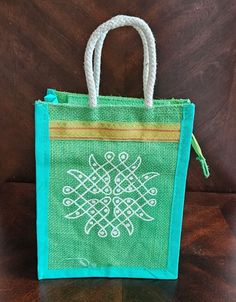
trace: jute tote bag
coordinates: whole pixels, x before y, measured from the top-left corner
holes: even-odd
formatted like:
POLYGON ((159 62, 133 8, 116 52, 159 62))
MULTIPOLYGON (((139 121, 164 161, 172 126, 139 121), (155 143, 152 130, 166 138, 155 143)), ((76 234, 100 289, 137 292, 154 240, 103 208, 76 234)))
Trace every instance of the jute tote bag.
POLYGON ((107 277, 177 279, 182 218, 186 179, 189 160, 191 141, 207 177, 209 172, 200 148, 192 134, 194 115, 194 105, 189 99, 152 100, 156 75, 156 49, 154 37, 148 25, 139 18, 119 15, 100 25, 90 36, 85 53, 84 65, 88 91, 88 95, 63 92, 49 89, 44 102, 36 101, 35 107, 36 129, 37 219, 38 263, 38 278, 107 277), (131 26, 135 28, 142 39, 144 55, 143 85, 144 99, 112 96, 99 96, 100 71, 101 53, 104 40, 109 30, 124 26, 131 26))

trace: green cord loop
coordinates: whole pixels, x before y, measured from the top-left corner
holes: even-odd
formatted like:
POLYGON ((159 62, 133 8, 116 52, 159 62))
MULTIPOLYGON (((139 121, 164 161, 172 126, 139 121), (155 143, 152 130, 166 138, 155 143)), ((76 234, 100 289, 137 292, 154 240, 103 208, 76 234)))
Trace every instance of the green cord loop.
POLYGON ((194 135, 192 133, 192 146, 194 150, 197 155, 196 160, 198 160, 200 162, 203 173, 206 178, 208 178, 210 176, 209 167, 204 156, 203 155, 202 151, 194 135))
POLYGON ((207 178, 210 176, 209 168, 207 164, 206 159, 203 157, 196 157, 196 161, 197 160, 200 162, 204 176, 207 178))

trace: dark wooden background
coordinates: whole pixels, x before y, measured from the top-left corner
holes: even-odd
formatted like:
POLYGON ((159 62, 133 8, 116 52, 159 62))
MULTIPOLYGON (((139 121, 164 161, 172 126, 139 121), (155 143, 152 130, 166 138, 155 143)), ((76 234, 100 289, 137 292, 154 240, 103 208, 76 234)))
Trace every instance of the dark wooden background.
MULTIPOLYGON (((106 0, 0 0, 0 181, 0 260, 0 301, 7 301, 236 301, 235 283, 236 279, 236 251, 235 226, 236 153, 236 0, 230 0, 114 0, 110 1, 106 0), (35 220, 34 214, 35 208, 34 186, 35 180, 34 147, 34 100, 42 98, 47 87, 74 92, 87 92, 83 67, 83 56, 87 40, 94 29, 104 21, 117 14, 125 14, 139 16, 148 22, 156 37, 158 50, 158 75, 155 93, 155 98, 190 98, 196 105, 195 132, 210 166, 211 176, 207 181, 203 177, 198 163, 192 155, 187 186, 188 191, 185 214, 180 266, 180 277, 179 281, 105 280, 98 279, 81 280, 45 281, 38 283, 36 277, 35 220)), ((140 40, 136 32, 129 28, 121 28, 110 33, 105 43, 102 61, 101 94, 142 97, 142 48, 140 40)))

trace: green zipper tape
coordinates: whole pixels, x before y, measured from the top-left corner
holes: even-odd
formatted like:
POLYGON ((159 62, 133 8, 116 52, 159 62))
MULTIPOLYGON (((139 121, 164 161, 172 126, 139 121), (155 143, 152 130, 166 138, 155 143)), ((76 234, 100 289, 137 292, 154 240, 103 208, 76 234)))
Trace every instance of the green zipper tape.
POLYGON ((206 178, 208 178, 210 175, 209 168, 206 161, 205 157, 204 157, 201 149, 198 143, 196 138, 195 137, 193 133, 192 135, 192 143, 191 143, 194 150, 197 155, 196 159, 200 162, 203 173, 206 178))

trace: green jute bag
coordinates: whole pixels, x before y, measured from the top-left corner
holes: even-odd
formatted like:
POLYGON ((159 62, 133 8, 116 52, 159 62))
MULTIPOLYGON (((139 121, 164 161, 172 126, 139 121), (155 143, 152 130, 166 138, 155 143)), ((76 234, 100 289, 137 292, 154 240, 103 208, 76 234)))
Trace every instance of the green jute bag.
POLYGON ((191 141, 204 170, 205 176, 209 174, 206 162, 196 141, 192 136, 194 113, 194 105, 187 99, 153 100, 153 93, 156 75, 156 53, 154 37, 148 25, 138 17, 116 16, 99 26, 90 37, 86 48, 84 65, 88 90, 88 95, 61 92, 49 88, 44 102, 38 100, 35 105, 36 129, 37 221, 38 261, 38 278, 107 277, 176 279, 178 275, 178 263, 186 177, 189 160, 191 141), (110 96, 99 96, 100 68, 101 52, 104 40, 109 30, 123 26, 132 26, 137 30, 142 40, 144 51, 144 66, 143 81, 144 99, 110 96))

